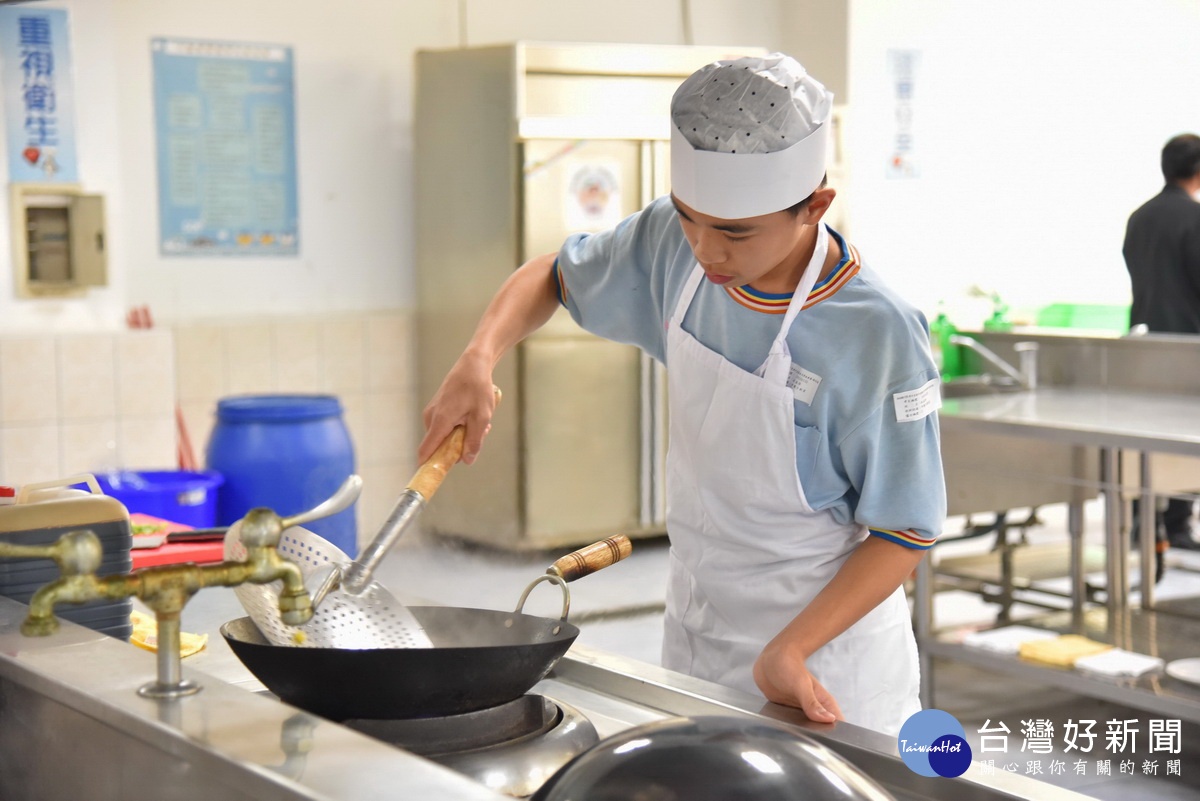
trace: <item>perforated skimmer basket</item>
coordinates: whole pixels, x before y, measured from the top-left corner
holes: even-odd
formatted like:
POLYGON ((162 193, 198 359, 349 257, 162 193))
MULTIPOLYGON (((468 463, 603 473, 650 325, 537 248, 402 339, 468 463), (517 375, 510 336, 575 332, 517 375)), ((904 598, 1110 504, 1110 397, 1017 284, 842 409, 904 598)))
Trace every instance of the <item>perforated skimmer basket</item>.
MULTIPOLYGON (((308 623, 296 627, 285 625, 280 618, 279 607, 280 581, 267 584, 243 584, 234 588, 237 597, 258 628, 272 644, 305 647, 354 649, 431 647, 432 643, 410 610, 378 583, 370 582, 361 593, 330 592, 315 609, 312 619, 308 623)), ((311 592, 315 579, 326 565, 349 566, 353 560, 338 547, 313 532, 296 526, 283 531, 277 550, 282 556, 298 565, 311 592)), ((240 520, 226 536, 224 554, 227 560, 243 560, 247 554, 236 531, 240 526, 240 520)))
MULTIPOLYGON (((461 424, 453 428, 429 458, 422 463, 395 504, 386 522, 355 561, 333 544, 298 525, 341 510, 354 501, 361 489, 361 478, 352 475, 332 497, 310 512, 278 521, 283 529, 277 549, 281 555, 299 566, 315 612, 309 622, 296 628, 285 625, 280 618, 278 605, 281 583, 239 586, 234 589, 247 612, 271 644, 326 648, 361 649, 430 647, 434 646, 413 614, 403 604, 371 578, 376 568, 428 503, 462 455, 466 431, 461 424)), ((225 535, 225 559, 245 559, 245 550, 240 540, 240 521, 225 535)), ((499 390, 493 387, 497 404, 502 396, 499 390)))

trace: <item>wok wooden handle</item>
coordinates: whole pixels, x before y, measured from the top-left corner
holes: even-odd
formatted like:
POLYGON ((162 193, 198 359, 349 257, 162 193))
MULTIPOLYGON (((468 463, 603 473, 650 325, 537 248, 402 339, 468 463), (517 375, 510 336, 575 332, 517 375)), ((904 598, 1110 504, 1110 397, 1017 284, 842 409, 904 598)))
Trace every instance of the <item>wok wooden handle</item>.
POLYGON ((622 560, 631 554, 632 544, 627 535, 617 535, 577 550, 555 561, 546 573, 559 576, 568 582, 591 574, 622 560))
MULTIPOLYGON (((460 425, 455 427, 434 452, 418 469, 405 489, 417 491, 427 501, 431 499, 443 482, 450 469, 460 460, 463 450, 466 430, 464 426, 460 425)), ((499 404, 502 394, 499 388, 494 388, 495 404, 499 404)))

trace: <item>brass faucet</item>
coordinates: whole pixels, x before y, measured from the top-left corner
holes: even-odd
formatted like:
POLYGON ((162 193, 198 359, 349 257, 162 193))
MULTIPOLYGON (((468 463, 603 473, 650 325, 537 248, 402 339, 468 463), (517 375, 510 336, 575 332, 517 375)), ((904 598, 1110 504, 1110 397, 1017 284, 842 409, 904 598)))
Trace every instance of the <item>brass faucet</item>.
POLYGON ((131 573, 96 577, 103 555, 100 539, 90 530, 67 531, 55 543, 45 546, 23 546, 0 543, 0 557, 36 557, 52 559, 60 567, 61 577, 37 590, 30 601, 28 614, 20 629, 27 636, 46 636, 57 630, 59 623, 53 612, 57 604, 137 596, 156 613, 158 635, 158 679, 140 688, 138 693, 150 697, 174 697, 196 693, 200 686, 180 677, 180 617, 183 607, 198 590, 213 586, 234 586, 245 583, 268 583, 279 579, 284 584, 279 600, 281 618, 290 625, 300 625, 312 617, 311 603, 298 566, 280 556, 276 549, 283 527, 278 516, 268 508, 252 509, 239 524, 241 540, 246 549, 246 560, 204 565, 191 563, 144 568, 131 573))
POLYGON ((237 535, 246 552, 244 560, 202 565, 192 563, 142 568, 131 573, 96 577, 104 553, 99 538, 89 529, 66 532, 50 545, 24 546, 0 541, 0 558, 50 558, 59 566, 61 577, 37 590, 29 602, 30 611, 20 628, 25 636, 46 636, 57 630, 59 624, 53 613, 56 604, 137 597, 155 612, 157 624, 157 680, 138 688, 139 695, 154 698, 175 698, 199 692, 201 686, 181 677, 180 618, 182 610, 195 592, 211 586, 235 586, 247 583, 265 584, 278 580, 284 585, 278 601, 282 622, 294 626, 309 622, 314 612, 299 566, 281 556, 277 549, 283 530, 337 513, 351 505, 362 491, 362 478, 352 474, 332 496, 314 508, 284 519, 265 506, 252 509, 232 527, 226 538, 237 535))

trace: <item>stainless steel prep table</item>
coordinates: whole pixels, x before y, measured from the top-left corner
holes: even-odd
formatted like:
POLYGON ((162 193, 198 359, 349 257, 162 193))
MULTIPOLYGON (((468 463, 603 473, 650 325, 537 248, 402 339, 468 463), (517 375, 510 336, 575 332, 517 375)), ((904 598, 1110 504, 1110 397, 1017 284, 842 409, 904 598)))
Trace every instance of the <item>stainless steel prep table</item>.
MULTIPOLYGON (((1142 531, 1153 530, 1153 505, 1150 493, 1149 453, 1166 453, 1200 458, 1200 397, 1183 394, 1165 394, 1085 387, 1055 387, 1023 392, 946 400, 940 413, 943 437, 967 437, 977 434, 1030 438, 1098 449, 1100 461, 1100 488, 1104 498, 1107 589, 1106 616, 1100 631, 1083 616, 1082 529, 1077 512, 1071 526, 1072 614, 1046 621, 1056 627, 1107 641, 1115 646, 1170 659, 1195 654, 1195 643, 1200 637, 1200 622, 1155 611, 1152 570, 1143 571, 1141 608, 1131 611, 1128 600, 1129 541, 1123 525, 1123 498, 1119 467, 1121 450, 1138 452, 1140 485, 1142 489, 1142 531)), ((1022 661, 972 649, 938 638, 932 624, 933 569, 926 559, 918 570, 916 596, 917 637, 921 648, 924 675, 929 676, 933 656, 958 659, 1048 684, 1141 708, 1200 722, 1200 691, 1177 682, 1145 677, 1136 681, 1089 678, 1076 671, 1037 667, 1022 661)), ((1142 537, 1142 564, 1153 564, 1154 537, 1142 537)), ((924 688, 925 702, 933 700, 928 680, 924 688)))
MULTIPOLYGON (((68 623, 53 637, 25 638, 17 630, 27 608, 0 597, 0 797, 85 798, 107 801, 149 796, 177 801, 220 797, 232 799, 500 799, 504 797, 441 766, 253 692, 260 687, 212 629, 209 650, 185 661, 184 674, 205 686, 198 694, 173 701, 153 701, 136 696, 135 688, 154 672, 154 656, 136 647, 68 623)), ((878 780, 899 799, 1083 801, 1084 796, 1010 772, 985 773, 979 762, 958 779, 925 778, 910 771, 897 756, 895 739, 847 724, 831 726, 808 723, 798 711, 763 703, 762 699, 611 654, 576 646, 535 689, 583 710, 603 737, 642 723, 677 715, 724 714, 766 716, 801 728, 878 780)), ((194 598, 191 630, 207 602, 209 619, 220 619, 237 606, 230 591, 210 590, 194 598)))

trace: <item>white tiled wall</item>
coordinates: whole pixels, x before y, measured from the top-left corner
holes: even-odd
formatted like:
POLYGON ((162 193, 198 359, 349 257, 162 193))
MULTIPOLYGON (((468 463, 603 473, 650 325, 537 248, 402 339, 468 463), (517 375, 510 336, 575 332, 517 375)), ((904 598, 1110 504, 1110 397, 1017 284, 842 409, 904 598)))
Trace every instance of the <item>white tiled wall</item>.
POLYGON ((104 471, 118 467, 169 468, 176 464, 174 410, 174 358, 171 333, 165 330, 112 332, 106 334, 0 335, 0 482, 18 484, 53 479, 80 472, 104 471))
POLYGON ((417 414, 412 349, 412 316, 406 312, 379 312, 351 315, 234 319, 186 323, 170 328, 87 334, 32 335, 0 334, 0 483, 19 484, 117 468, 170 469, 177 467, 175 407, 177 403, 197 462, 201 467, 218 400, 229 395, 283 392, 332 394, 339 397, 355 448, 357 469, 364 479, 364 493, 358 505, 360 540, 374 535, 415 468, 417 414))

